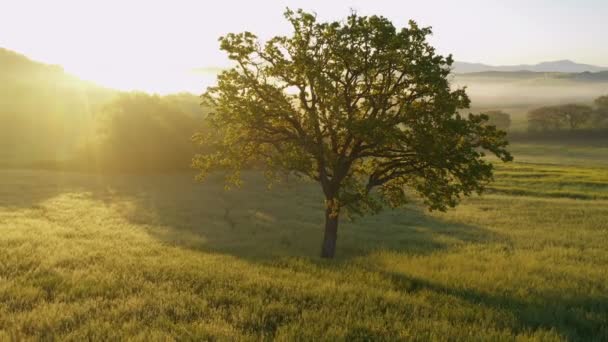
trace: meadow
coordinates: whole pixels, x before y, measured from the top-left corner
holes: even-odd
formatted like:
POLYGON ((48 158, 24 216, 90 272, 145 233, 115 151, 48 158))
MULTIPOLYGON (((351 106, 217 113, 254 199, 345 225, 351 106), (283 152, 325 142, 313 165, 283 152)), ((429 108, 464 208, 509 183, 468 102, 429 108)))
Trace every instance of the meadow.
POLYGON ((268 190, 260 175, 249 173, 242 189, 225 191, 218 176, 198 185, 190 173, 135 175, 107 175, 59 171, 0 169, 0 340, 253 340, 356 340, 608 341, 608 154, 603 147, 573 147, 514 144, 515 162, 497 168, 496 181, 484 196, 467 199, 458 208, 444 213, 424 211, 414 197, 407 208, 340 223, 337 258, 328 262, 318 257, 322 235, 322 197, 315 183, 289 182, 268 190))

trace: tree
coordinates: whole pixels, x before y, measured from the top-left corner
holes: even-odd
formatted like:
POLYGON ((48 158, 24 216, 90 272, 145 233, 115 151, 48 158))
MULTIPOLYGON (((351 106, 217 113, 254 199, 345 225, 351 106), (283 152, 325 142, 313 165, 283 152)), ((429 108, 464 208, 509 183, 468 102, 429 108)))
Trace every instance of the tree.
POLYGON ((559 129, 562 125, 562 117, 556 112, 554 107, 541 107, 528 112, 527 118, 528 116, 528 129, 532 131, 539 131, 555 130, 559 129))
POLYGON ((593 101, 596 107, 595 116, 595 120, 596 124, 603 125, 604 125, 608 124, 608 95, 603 96, 599 97, 593 101))
POLYGON ((565 104, 567 105, 558 106, 557 110, 564 119, 568 125, 571 130, 579 128, 584 125, 588 123, 592 117, 593 110, 590 106, 577 104, 565 104))
POLYGON ((558 130, 564 127, 568 127, 572 130, 579 128, 587 123, 591 120, 593 113, 593 109, 589 106, 577 104, 564 104, 566 105, 547 106, 535 109, 529 112, 528 115, 529 128, 532 130, 558 130))
POLYGON ((452 58, 439 56, 425 39, 432 31, 411 21, 409 27, 397 30, 387 18, 352 14, 343 22, 319 23, 311 13, 287 10, 285 16, 293 27, 293 35, 275 37, 262 45, 252 33, 229 34, 220 38, 221 48, 237 66, 218 75, 218 86, 209 88, 202 98, 214 108, 206 122, 213 128, 195 136, 195 140, 214 152, 196 155, 193 162, 201 180, 213 170, 228 170, 226 182, 240 184, 239 171, 250 166, 262 166, 271 181, 282 174, 297 174, 318 181, 325 197, 325 231, 321 256, 327 258, 334 257, 340 213, 355 214, 375 213, 385 205, 397 207, 406 202, 406 188, 416 190, 430 210, 445 210, 456 205, 461 198, 483 190, 492 177, 493 165, 484 158, 485 151, 489 151, 505 162, 512 159, 506 148, 505 133, 487 125, 487 116, 470 114, 464 117, 458 111, 469 106, 470 101, 463 89, 452 90, 448 80, 452 58))
POLYGON ((608 110, 608 95, 604 95, 606 96, 601 96, 594 100, 594 103, 598 109, 603 109, 608 110))
POLYGON ((493 125, 497 128, 501 130, 506 130, 510 127, 511 123, 511 118, 509 114, 499 110, 494 110, 492 111, 488 111, 484 113, 484 114, 488 116, 488 124, 493 125))

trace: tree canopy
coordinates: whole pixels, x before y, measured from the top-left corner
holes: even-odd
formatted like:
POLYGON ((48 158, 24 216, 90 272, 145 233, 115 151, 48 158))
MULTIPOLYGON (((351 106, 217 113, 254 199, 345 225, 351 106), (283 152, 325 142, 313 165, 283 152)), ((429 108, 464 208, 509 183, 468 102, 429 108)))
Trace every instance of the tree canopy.
POLYGON ((608 95, 604 95, 606 96, 601 96, 596 99, 595 99, 594 103, 596 107, 595 123, 601 126, 608 126, 608 95))
POLYGON ((594 100, 594 102, 598 109, 607 110, 608 110, 608 95, 604 95, 606 96, 601 96, 594 100))
POLYGON ((570 129, 576 129, 590 123, 593 116, 593 110, 590 106, 578 104, 564 104, 566 105, 547 106, 538 108, 533 110, 528 113, 528 121, 530 130, 558 130, 566 127, 570 129))
POLYGON ((438 55, 425 38, 432 33, 411 20, 408 27, 398 29, 385 17, 350 15, 342 22, 318 22, 316 16, 305 12, 287 10, 285 16, 293 28, 293 35, 275 37, 261 44, 253 33, 228 34, 220 39, 221 47, 235 63, 235 67, 219 74, 217 86, 209 88, 202 98, 214 109, 205 122, 212 128, 195 136, 195 140, 212 152, 198 154, 193 161, 202 179, 214 170, 228 171, 226 182, 239 185, 241 169, 262 166, 271 181, 281 174, 296 174, 318 181, 325 196, 325 234, 321 257, 334 257, 339 214, 343 211, 352 214, 376 213, 384 206, 397 207, 406 203, 406 190, 410 189, 417 193, 431 210, 445 210, 456 205, 462 197, 481 192, 492 177, 493 166, 484 156, 488 151, 504 161, 513 159, 506 149, 505 133, 488 124, 486 115, 460 115, 460 110, 468 107, 470 102, 464 89, 452 89, 448 79, 453 58, 438 55))

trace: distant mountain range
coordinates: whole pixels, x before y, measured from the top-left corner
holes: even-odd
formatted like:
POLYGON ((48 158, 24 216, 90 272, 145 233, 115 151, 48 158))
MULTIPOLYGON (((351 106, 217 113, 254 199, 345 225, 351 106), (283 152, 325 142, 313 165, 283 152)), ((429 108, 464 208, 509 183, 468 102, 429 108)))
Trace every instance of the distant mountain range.
POLYGON ((595 72, 608 71, 608 67, 603 67, 578 63, 568 60, 561 60, 555 61, 544 62, 532 65, 521 65, 495 66, 478 63, 458 62, 457 60, 453 65, 453 72, 461 74, 464 73, 473 73, 493 71, 509 72, 520 71, 543 72, 577 73, 590 72, 595 72))
POLYGON ((461 73, 454 73, 454 80, 483 81, 507 82, 531 80, 535 80, 539 82, 574 81, 585 82, 600 82, 604 83, 608 82, 608 69, 607 71, 591 72, 586 71, 582 72, 546 72, 524 71, 488 71, 461 73))

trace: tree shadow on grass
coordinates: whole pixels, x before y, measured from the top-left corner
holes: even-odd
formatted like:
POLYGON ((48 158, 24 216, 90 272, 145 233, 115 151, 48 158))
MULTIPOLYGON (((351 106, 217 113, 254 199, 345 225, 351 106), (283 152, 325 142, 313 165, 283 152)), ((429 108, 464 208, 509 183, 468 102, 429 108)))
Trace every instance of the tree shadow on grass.
POLYGON ((516 320, 516 326, 511 325, 507 328, 517 333, 523 333, 542 329, 555 331, 567 340, 584 341, 608 341, 608 297, 598 297, 579 294, 571 295, 566 298, 559 296, 547 294, 537 294, 524 298, 509 294, 499 295, 484 293, 473 289, 452 287, 407 275, 402 273, 381 271, 384 277, 391 281, 395 289, 411 293, 422 291, 429 291, 462 300, 476 306, 488 307, 493 309, 511 313, 516 320))
MULTIPOLYGON (((317 185, 309 183, 299 183, 283 185, 269 191, 259 175, 250 174, 245 176, 247 183, 240 189, 225 191, 220 178, 213 178, 202 184, 195 183, 190 177, 182 175, 157 176, 149 179, 139 178, 137 184, 124 184, 103 201, 125 202, 123 214, 132 223, 146 227, 151 235, 168 244, 197 250, 222 253, 257 261, 279 257, 292 256, 317 257, 320 252, 321 240, 323 236, 323 200, 317 185)), ((340 225, 337 251, 338 259, 344 260, 365 255, 374 250, 387 250, 411 254, 423 254, 465 243, 482 243, 500 238, 497 234, 483 228, 447 221, 428 215, 414 205, 403 210, 385 212, 380 215, 358 219, 353 222, 343 220, 340 225)))
MULTIPOLYGON (((153 184, 139 181, 140 176, 130 175, 113 175, 67 171, 61 171, 29 169, 0 169, 0 207, 9 210, 27 209, 36 208, 42 205, 47 201, 66 194, 75 194, 97 200, 101 199, 108 203, 114 200, 113 196, 118 192, 125 194, 134 195, 145 191, 153 184)), ((148 175, 146 178, 151 179, 148 175)))
MULTIPOLYGON (((298 182, 279 186, 269 191, 261 175, 250 173, 245 175, 245 185, 240 189, 225 191, 221 176, 212 177, 202 184, 195 182, 192 174, 136 175, 107 175, 64 172, 17 170, 3 170, 0 191, 0 210, 43 209, 48 201, 68 194, 74 197, 73 205, 77 205, 80 198, 92 200, 109 207, 132 223, 143 227, 154 237, 167 244, 203 251, 223 253, 257 261, 288 256, 318 257, 323 235, 323 199, 317 184, 298 182)), ((496 234, 482 228, 442 220, 428 215, 418 208, 412 206, 404 210, 388 211, 376 216, 361 218, 353 222, 343 219, 340 224, 337 252, 338 259, 346 260, 377 250, 388 250, 412 254, 425 254, 461 243, 481 243, 499 238, 496 234)))
MULTIPOLYGON (((167 176, 161 179, 141 179, 134 192, 128 187, 114 193, 112 200, 122 198, 132 206, 123 213, 131 222, 144 226, 152 236, 167 244, 199 251, 225 254, 272 267, 297 267, 287 259, 283 265, 284 257, 307 257, 307 263, 321 270, 336 272, 353 259, 366 256, 375 251, 388 251, 404 255, 425 255, 467 245, 499 243, 507 246, 511 242, 504 236, 481 227, 458 223, 427 214, 415 205, 402 210, 387 211, 379 215, 341 224, 338 241, 337 260, 326 262, 318 258, 323 231, 323 201, 315 185, 298 183, 267 191, 259 177, 248 175, 248 184, 241 189, 225 192, 219 179, 210 179, 208 183, 198 184, 183 176, 167 176)), ((605 340, 608 334, 606 319, 608 312, 608 299, 569 293, 566 299, 554 294, 536 294, 528 298, 518 296, 508 291, 504 294, 491 294, 465 287, 453 287, 391 271, 373 268, 372 273, 378 273, 392 283, 395 290, 411 293, 425 290, 449 296, 469 303, 508 313, 515 318, 515 323, 505 323, 504 328, 523 335, 540 329, 553 330, 568 340, 605 340)))

